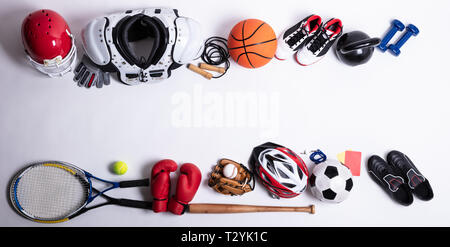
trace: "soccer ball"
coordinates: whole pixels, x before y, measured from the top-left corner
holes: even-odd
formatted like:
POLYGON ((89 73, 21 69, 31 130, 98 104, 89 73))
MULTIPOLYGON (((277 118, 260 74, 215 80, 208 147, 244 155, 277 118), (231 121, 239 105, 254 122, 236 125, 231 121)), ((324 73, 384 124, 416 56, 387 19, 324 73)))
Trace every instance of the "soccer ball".
POLYGON ((322 201, 330 202, 339 203, 343 201, 348 197, 351 190, 353 186, 352 175, 350 170, 346 166, 342 165, 339 161, 333 160, 328 160, 315 166, 309 180, 311 188, 312 193, 314 196, 322 201))

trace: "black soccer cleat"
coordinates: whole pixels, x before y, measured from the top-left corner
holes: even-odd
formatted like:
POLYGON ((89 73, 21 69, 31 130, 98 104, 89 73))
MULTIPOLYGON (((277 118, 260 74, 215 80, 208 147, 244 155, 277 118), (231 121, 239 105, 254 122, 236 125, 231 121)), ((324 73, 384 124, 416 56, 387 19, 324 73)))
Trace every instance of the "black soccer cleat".
POLYGON ((284 60, 295 53, 299 49, 305 45, 314 35, 320 28, 322 24, 321 16, 315 15, 310 15, 299 22, 285 31, 283 33, 278 39, 278 44, 276 53, 275 57, 280 60, 284 60))
POLYGON ((418 170, 410 159, 404 154, 395 150, 388 153, 387 158, 388 163, 396 168, 400 171, 403 178, 407 183, 413 194, 417 196, 418 198, 426 201, 431 200, 434 196, 433 191, 429 182, 418 170))
POLYGON ((343 31, 343 26, 341 20, 333 18, 324 24, 310 41, 302 48, 298 50, 296 56, 296 60, 299 64, 303 66, 307 66, 315 63, 321 60, 324 56, 329 50, 337 39, 342 35, 343 31))
POLYGON ((394 167, 390 165, 383 159, 376 155, 374 155, 369 158, 368 163, 368 171, 370 176, 396 201, 401 204, 405 206, 412 204, 413 198, 410 188, 404 182, 404 180, 398 171, 394 167))

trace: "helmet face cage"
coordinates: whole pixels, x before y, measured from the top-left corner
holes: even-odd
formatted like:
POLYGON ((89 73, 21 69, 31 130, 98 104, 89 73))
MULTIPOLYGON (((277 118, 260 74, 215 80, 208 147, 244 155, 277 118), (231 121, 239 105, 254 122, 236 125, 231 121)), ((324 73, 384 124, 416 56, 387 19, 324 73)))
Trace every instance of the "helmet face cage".
POLYGON ((68 25, 62 16, 54 11, 46 9, 31 12, 24 20, 22 24, 22 39, 26 54, 30 64, 38 70, 52 77, 61 76, 70 71, 76 59, 76 49, 74 37, 71 33, 68 25))
POLYGON ((290 198, 297 196, 306 189, 308 177, 308 172, 305 164, 301 158, 289 149, 282 147, 278 147, 270 148, 270 147, 261 151, 257 156, 255 164, 256 173, 260 178, 264 185, 275 197, 290 198))
POLYGON ((45 59, 42 64, 35 61, 27 54, 27 57, 32 66, 41 72, 46 74, 51 77, 60 77, 67 73, 71 71, 74 64, 76 60, 76 50, 74 38, 72 38, 72 46, 70 51, 68 55, 64 58, 58 56, 52 59, 45 59))

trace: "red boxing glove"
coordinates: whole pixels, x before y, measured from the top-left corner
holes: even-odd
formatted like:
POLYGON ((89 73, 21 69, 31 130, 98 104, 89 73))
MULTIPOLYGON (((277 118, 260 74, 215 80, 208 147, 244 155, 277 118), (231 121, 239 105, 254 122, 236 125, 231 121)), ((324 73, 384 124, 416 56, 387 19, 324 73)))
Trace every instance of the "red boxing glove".
POLYGON ((194 197, 197 191, 201 181, 201 173, 198 167, 190 163, 186 163, 181 166, 180 170, 181 174, 178 179, 177 183, 176 192, 175 196, 170 199, 168 207, 169 211, 175 214, 180 215, 184 213, 188 206, 188 204, 194 197))
POLYGON ((152 208, 154 212, 163 212, 167 211, 167 208, 170 190, 170 173, 177 170, 177 164, 174 160, 166 159, 160 161, 156 163, 152 169, 151 180, 151 190, 153 198, 153 203, 152 208))

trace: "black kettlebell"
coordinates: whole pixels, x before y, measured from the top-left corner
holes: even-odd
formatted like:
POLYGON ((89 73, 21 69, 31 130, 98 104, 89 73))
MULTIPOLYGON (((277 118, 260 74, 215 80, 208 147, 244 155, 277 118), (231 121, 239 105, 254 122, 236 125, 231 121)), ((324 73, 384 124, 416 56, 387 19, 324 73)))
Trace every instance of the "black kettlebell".
POLYGON ((379 38, 371 38, 363 32, 359 31, 351 31, 353 32, 346 33, 340 37, 336 45, 336 53, 339 59, 346 64, 351 66, 355 66, 363 64, 369 61, 372 56, 374 49, 381 41, 379 38))

